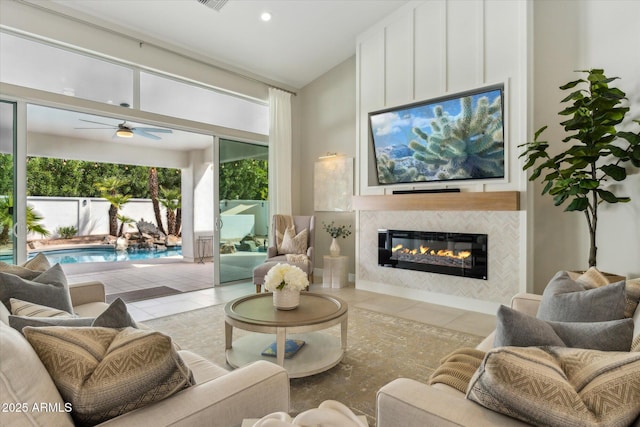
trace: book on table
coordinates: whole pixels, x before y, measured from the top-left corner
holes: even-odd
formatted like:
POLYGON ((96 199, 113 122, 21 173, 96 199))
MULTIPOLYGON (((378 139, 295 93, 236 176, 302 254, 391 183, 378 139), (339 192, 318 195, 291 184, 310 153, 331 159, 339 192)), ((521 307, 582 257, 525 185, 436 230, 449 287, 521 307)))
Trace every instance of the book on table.
MULTIPOLYGON (((285 342, 285 359, 289 359, 293 357, 304 345, 306 341, 300 340, 287 339, 285 342)), ((274 342, 264 349, 261 354, 262 356, 275 357, 277 356, 277 344, 278 343, 274 342)))

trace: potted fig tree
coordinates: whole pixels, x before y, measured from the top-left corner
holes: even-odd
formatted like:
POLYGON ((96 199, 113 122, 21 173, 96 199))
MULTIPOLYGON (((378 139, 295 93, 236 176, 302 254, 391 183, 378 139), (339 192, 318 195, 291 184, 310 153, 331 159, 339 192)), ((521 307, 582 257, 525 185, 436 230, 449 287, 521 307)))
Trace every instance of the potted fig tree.
MULTIPOLYGON (((525 150, 519 155, 526 158, 524 170, 534 168, 529 180, 533 181, 540 178, 545 185, 541 193, 552 195, 556 207, 568 202, 565 211, 578 211, 584 213, 590 235, 589 267, 595 267, 597 262, 597 242, 598 208, 601 203, 622 203, 631 201, 629 197, 615 194, 610 185, 611 181, 621 182, 628 176, 624 165, 628 162, 640 168, 640 132, 618 131, 615 127, 622 122, 630 109, 622 103, 626 96, 623 91, 608 85, 619 77, 607 77, 601 69, 579 71, 586 74, 586 79, 579 79, 563 85, 559 89, 571 91, 561 102, 570 104, 558 114, 568 118, 560 123, 568 135, 561 141, 569 146, 554 156, 549 153, 557 151, 557 143, 552 150, 549 142, 541 140, 541 135, 548 126, 544 126, 535 133, 534 141, 521 145, 525 150)), ((640 124, 640 120, 633 120, 636 124, 640 124)))

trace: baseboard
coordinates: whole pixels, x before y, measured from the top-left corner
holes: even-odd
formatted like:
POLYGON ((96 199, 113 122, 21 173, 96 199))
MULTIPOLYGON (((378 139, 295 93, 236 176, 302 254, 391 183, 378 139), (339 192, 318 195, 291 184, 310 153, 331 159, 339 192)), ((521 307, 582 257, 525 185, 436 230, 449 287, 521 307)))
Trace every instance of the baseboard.
POLYGON ((488 301, 482 301, 474 299, 432 292, 410 288, 388 285, 381 283, 363 280, 357 280, 355 288, 359 289, 399 297, 430 303, 455 308, 487 314, 495 315, 501 303, 488 301))

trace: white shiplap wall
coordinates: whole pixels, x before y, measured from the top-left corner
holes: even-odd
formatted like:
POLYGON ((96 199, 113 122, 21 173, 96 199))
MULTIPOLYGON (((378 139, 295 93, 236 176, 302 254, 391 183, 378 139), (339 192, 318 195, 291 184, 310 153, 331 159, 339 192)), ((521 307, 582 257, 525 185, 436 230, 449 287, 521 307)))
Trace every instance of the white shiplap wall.
POLYGON ((392 228, 392 223, 407 224, 407 229, 418 224, 436 224, 440 231, 461 231, 460 217, 449 220, 438 212, 358 212, 356 283, 358 287, 479 311, 492 312, 499 303, 507 303, 512 294, 526 289, 527 278, 526 257, 527 232, 526 219, 526 176, 521 170, 517 146, 526 141, 528 109, 527 87, 530 4, 525 1, 477 0, 431 0, 422 2, 411 2, 360 36, 357 42, 357 140, 359 157, 357 191, 359 195, 383 194, 399 188, 442 188, 442 184, 429 183, 402 187, 384 188, 375 185, 375 169, 368 133, 368 112, 424 100, 497 83, 505 83, 505 136, 507 177, 503 180, 457 183, 450 185, 466 191, 488 191, 517 190, 522 192, 522 211, 496 214, 487 213, 471 213, 464 216, 468 220, 477 219, 476 225, 463 225, 477 233, 492 232, 488 239, 498 246, 501 238, 515 253, 506 260, 489 254, 490 277, 488 281, 450 277, 424 272, 405 272, 395 275, 378 267, 370 247, 373 233, 379 228, 392 228), (506 225, 507 232, 499 233, 498 220, 506 225))

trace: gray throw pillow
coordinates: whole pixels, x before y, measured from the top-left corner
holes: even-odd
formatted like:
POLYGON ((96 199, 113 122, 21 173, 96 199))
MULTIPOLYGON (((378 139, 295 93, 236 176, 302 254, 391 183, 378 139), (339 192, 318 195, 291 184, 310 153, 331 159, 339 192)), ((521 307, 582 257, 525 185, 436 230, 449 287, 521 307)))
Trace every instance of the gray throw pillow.
POLYGON ((24 327, 29 326, 35 327, 52 326, 81 327, 100 327, 113 328, 138 327, 136 323, 131 317, 127 310, 126 305, 122 299, 116 298, 105 311, 95 318, 88 317, 80 318, 33 317, 9 315, 9 325, 15 329, 21 332, 24 327))
POLYGON ((502 305, 497 312, 497 323, 494 343, 495 347, 513 346, 518 347, 531 347, 552 346, 591 349, 603 351, 630 351, 633 335, 633 320, 628 318, 601 322, 564 322, 544 321, 502 305))
POLYGON ((132 327, 136 328, 138 327, 136 323, 130 315, 127 310, 126 304, 124 302, 121 298, 116 298, 109 306, 106 310, 97 317, 95 319, 91 326, 98 327, 117 328, 132 327))
POLYGON ((571 279, 566 271, 561 271, 555 275, 544 290, 537 315, 539 319, 550 321, 571 322, 597 322, 615 320, 624 318, 625 302, 625 282, 623 281, 597 288, 588 289, 582 284, 571 279))
POLYGON ((0 300, 10 311, 10 298, 14 298, 59 309, 69 313, 73 313, 72 305, 66 277, 59 263, 52 267, 31 280, 24 279, 15 275, 0 272, 0 300))

